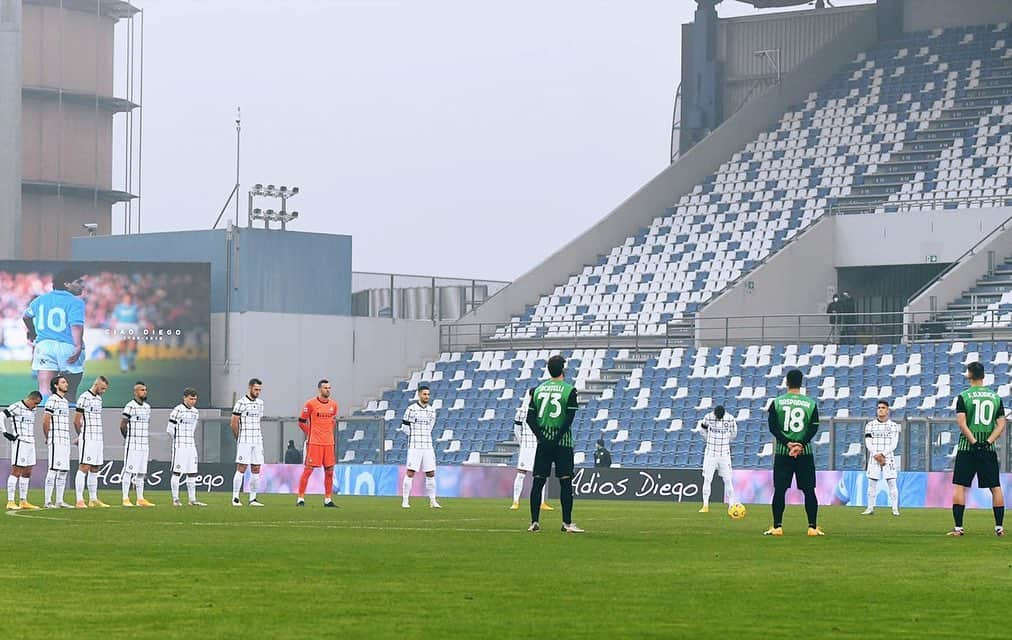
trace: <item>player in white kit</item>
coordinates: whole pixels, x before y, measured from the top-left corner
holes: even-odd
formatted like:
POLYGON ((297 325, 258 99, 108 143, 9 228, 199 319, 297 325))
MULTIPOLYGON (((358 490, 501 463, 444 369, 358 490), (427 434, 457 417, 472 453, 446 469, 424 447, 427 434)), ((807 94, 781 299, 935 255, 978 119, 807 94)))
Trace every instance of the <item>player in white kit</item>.
POLYGON ((699 512, 708 513, 712 479, 715 472, 719 473, 724 483, 725 502, 730 505, 738 503, 734 491, 730 444, 737 436, 738 426, 734 417, 727 415, 724 407, 719 405, 714 408, 713 413, 708 415, 700 421, 699 428, 703 431, 706 442, 704 453, 702 474, 703 478, 702 496, 703 504, 699 512))
MULTIPOLYGON (((519 444, 519 450, 516 476, 514 482, 513 498, 510 510, 519 510, 519 502, 527 474, 533 470, 534 461, 538 443, 536 436, 526 424, 526 420, 530 401, 530 393, 524 393, 524 400, 516 412, 514 422, 514 434, 519 444)), ((542 503, 540 509, 550 511, 555 509, 547 504, 547 485, 542 491, 542 503)))
POLYGON ((78 398, 75 411, 74 427, 79 437, 78 443, 79 453, 79 469, 76 475, 75 487, 77 508, 106 508, 110 506, 101 501, 98 496, 98 473, 104 462, 104 442, 102 420, 103 403, 101 397, 108 388, 108 380, 103 376, 98 376, 90 388, 78 398), (84 492, 86 484, 89 495, 89 503, 84 503, 84 492))
POLYGON ((134 386, 134 397, 123 409, 119 430, 125 439, 124 467, 121 474, 122 494, 122 506, 127 507, 135 506, 130 500, 130 487, 134 484, 137 498, 136 507, 154 507, 155 505, 144 498, 144 485, 146 478, 149 456, 149 432, 151 408, 147 401, 148 391, 144 382, 137 381, 134 386))
POLYGON ((9 406, 2 413, 4 418, 3 435, 11 443, 11 451, 10 455, 11 467, 7 490, 8 495, 7 510, 13 511, 22 510, 36 510, 40 508, 28 501, 28 494, 32 469, 36 462, 34 431, 34 410, 42 402, 42 394, 37 391, 32 391, 24 399, 9 406))
POLYGON ((173 506, 181 507, 182 503, 179 497, 180 484, 185 476, 190 506, 207 507, 206 503, 199 501, 196 495, 196 478, 198 470, 198 456, 196 444, 196 432, 199 422, 199 411, 195 408, 198 400, 197 390, 187 387, 183 392, 182 403, 176 406, 170 414, 166 431, 169 435, 172 443, 172 459, 170 467, 172 475, 170 482, 173 506))
POLYGON ((402 508, 410 508, 409 499, 415 473, 420 470, 425 474, 425 488, 431 508, 441 508, 436 498, 436 482, 435 475, 436 465, 435 454, 432 442, 432 434, 436 421, 435 409, 430 404, 431 393, 428 385, 419 385, 417 393, 417 401, 409 405, 403 414, 402 429, 409 437, 405 476, 402 486, 402 508))
POLYGON ((70 422, 70 407, 66 398, 70 383, 66 376, 58 375, 50 383, 51 396, 45 401, 42 427, 49 454, 49 468, 45 482, 45 508, 75 508, 64 501, 67 478, 70 467, 71 437, 70 422))
POLYGON ((263 438, 261 428, 261 420, 264 414, 264 404, 260 396, 262 388, 262 381, 254 377, 249 381, 247 394, 238 400, 234 407, 231 422, 232 431, 236 441, 236 470, 233 480, 233 489, 232 506, 241 507, 240 495, 247 466, 251 468, 250 480, 247 488, 249 496, 248 505, 252 507, 264 507, 257 499, 261 467, 264 461, 263 438))
POLYGON ((878 400, 876 411, 876 419, 868 422, 865 428, 865 442, 868 453, 867 473, 868 479, 868 498, 866 510, 860 515, 873 515, 880 479, 885 479, 888 487, 888 495, 893 516, 899 516, 898 504, 899 500, 897 483, 898 467, 894 453, 899 442, 901 426, 889 418, 890 410, 888 400, 878 400))

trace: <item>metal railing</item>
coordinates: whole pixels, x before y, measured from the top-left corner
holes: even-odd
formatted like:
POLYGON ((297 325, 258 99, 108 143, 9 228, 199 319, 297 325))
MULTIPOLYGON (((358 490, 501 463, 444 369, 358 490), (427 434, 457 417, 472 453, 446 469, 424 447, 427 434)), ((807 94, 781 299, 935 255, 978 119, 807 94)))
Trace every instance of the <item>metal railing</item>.
POLYGON ((660 348, 664 347, 801 343, 824 343, 853 344, 1012 339, 1012 328, 1002 323, 1000 313, 981 309, 975 313, 971 322, 953 320, 944 311, 928 312, 877 312, 829 315, 825 313, 753 315, 687 318, 680 322, 652 324, 643 321, 642 316, 607 320, 525 321, 505 323, 447 324, 440 327, 440 351, 445 352, 504 349, 599 348, 660 348))
POLYGON ((896 213, 953 209, 964 207, 973 207, 978 208, 990 206, 999 207, 1012 206, 1012 195, 997 195, 991 196, 948 198, 925 198, 900 201, 884 201, 864 204, 858 203, 834 203, 830 205, 827 213, 831 215, 847 215, 877 213, 896 213))
POLYGON ((500 281, 389 273, 352 272, 352 315, 362 317, 383 317, 387 318, 437 321, 456 320, 473 311, 493 295, 507 286, 508 282, 500 281))

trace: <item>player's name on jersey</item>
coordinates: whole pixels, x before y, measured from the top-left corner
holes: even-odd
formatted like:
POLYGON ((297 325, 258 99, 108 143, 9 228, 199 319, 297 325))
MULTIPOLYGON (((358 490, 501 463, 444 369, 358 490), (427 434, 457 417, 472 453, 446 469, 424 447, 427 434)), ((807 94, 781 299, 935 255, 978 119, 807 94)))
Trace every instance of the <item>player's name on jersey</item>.
POLYGON ((969 390, 965 392, 970 399, 980 398, 985 399, 993 399, 995 396, 994 392, 990 391, 977 391, 969 390))
POLYGON ((809 399, 782 398, 780 401, 780 405, 809 407, 813 402, 809 399))
MULTIPOLYGON (((656 469, 644 470, 621 468, 599 469, 588 469, 580 468, 574 476, 573 485, 576 496, 607 499, 659 500, 681 502, 701 502, 701 484, 698 469, 656 469)), ((715 478, 714 487, 714 496, 722 496, 722 484, 715 478)), ((550 484, 550 489, 557 493, 557 489, 550 484)))

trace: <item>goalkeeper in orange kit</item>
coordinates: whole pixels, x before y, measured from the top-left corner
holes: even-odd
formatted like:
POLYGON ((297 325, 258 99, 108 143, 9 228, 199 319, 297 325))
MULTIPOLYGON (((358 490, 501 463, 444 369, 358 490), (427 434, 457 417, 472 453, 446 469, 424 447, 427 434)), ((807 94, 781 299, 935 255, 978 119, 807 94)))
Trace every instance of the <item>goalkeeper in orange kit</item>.
POLYGON ((335 457, 334 429, 338 410, 337 402, 331 399, 331 386, 328 380, 324 379, 318 382, 318 394, 304 405, 298 424, 307 437, 305 465, 299 484, 297 506, 305 506, 305 494, 309 479, 315 468, 324 467, 325 507, 338 507, 332 500, 335 457))

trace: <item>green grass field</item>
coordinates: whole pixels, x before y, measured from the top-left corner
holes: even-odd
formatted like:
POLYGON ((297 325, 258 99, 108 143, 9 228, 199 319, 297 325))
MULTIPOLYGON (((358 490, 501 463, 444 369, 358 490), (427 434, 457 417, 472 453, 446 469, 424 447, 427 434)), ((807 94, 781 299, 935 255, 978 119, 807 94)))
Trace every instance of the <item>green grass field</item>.
MULTIPOLYGON (((171 408, 180 402, 183 388, 193 385, 201 395, 200 406, 206 406, 210 402, 209 369, 206 360, 138 360, 136 370, 125 374, 120 372, 117 359, 90 361, 86 363, 84 377, 78 392, 83 392, 98 375, 105 375, 110 381, 110 386, 103 399, 105 407, 122 407, 132 399, 134 382, 141 379, 148 384, 150 404, 155 407, 171 408)), ((0 403, 10 404, 22 398, 30 391, 38 387, 31 375, 30 362, 0 361, 0 403)))
MULTIPOLYGON (((802 508, 789 507, 783 539, 760 536, 768 521, 768 507, 753 506, 746 520, 732 522, 721 509, 700 515, 692 505, 579 501, 574 519, 588 530, 584 535, 560 534, 558 510, 543 517, 545 531, 528 534, 526 512, 509 512, 502 500, 446 499, 438 512, 416 499, 412 510, 401 510, 398 498, 340 498, 341 509, 322 509, 317 498, 299 510, 290 496, 265 496, 266 508, 230 508, 227 494, 203 494, 209 508, 170 508, 167 494, 150 493, 158 508, 30 512, 2 518, 8 576, 0 589, 8 618, 16 613, 19 635, 30 637, 190 637, 518 638, 522 637, 937 638, 997 637, 1008 628, 1001 587, 1012 577, 1011 541, 993 537, 990 511, 969 511, 967 538, 945 538, 951 523, 947 510, 908 510, 898 519, 884 512, 868 518, 852 508, 823 508, 824 539, 806 538, 802 508)), ((118 506, 118 495, 109 491, 102 498, 118 506)))

